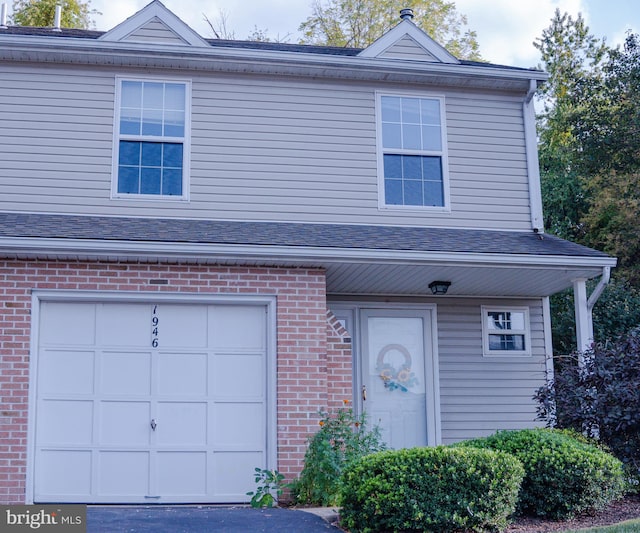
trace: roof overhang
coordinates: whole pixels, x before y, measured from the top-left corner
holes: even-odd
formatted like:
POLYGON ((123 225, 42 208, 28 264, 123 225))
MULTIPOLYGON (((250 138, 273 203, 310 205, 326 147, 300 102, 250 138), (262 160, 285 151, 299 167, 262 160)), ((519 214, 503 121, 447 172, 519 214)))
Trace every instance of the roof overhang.
POLYGON ((327 292, 333 294, 401 296, 431 296, 428 284, 436 279, 452 282, 447 296, 500 297, 541 297, 548 296, 571 286, 577 280, 594 278, 602 274, 604 267, 615 267, 616 259, 611 257, 533 256, 526 254, 512 254, 365 249, 263 245, 252 245, 105 240, 1 237, 0 243, 1 256, 19 259, 126 261, 165 263, 191 263, 209 265, 300 268, 324 269, 327 276, 327 292))
POLYGON ((139 67, 165 69, 279 75, 409 83, 415 84, 492 89, 528 93, 531 79, 539 83, 549 77, 543 71, 486 65, 414 62, 365 57, 227 47, 220 46, 202 47, 126 42, 115 42, 65 37, 31 36, 6 34, 0 36, 0 61, 27 62, 86 65, 112 67, 139 67))

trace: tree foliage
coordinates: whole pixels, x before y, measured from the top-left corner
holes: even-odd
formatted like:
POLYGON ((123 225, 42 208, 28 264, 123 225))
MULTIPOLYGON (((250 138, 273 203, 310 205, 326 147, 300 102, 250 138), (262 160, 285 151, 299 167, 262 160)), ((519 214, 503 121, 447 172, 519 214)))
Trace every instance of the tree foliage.
POLYGON ((598 77, 607 49, 604 43, 591 35, 580 14, 575 20, 569 15, 556 10, 550 25, 533 44, 541 53, 542 66, 550 75, 549 81, 540 89, 543 111, 539 119, 541 181, 545 215, 545 227, 550 231, 564 238, 579 239, 583 236, 582 218, 588 207, 588 198, 584 180, 580 170, 580 154, 574 126, 576 115, 581 106, 582 88, 585 78, 598 77))
MULTIPOLYGON (((594 312, 595 340, 604 341, 640 323, 640 195, 640 47, 637 35, 629 35, 623 48, 611 48, 591 35, 580 15, 575 19, 557 10, 549 26, 534 44, 541 53, 542 68, 550 73, 550 80, 541 90, 542 110, 538 121, 541 180, 546 228, 550 232, 609 253, 619 258, 619 265, 614 274, 614 283, 606 290, 594 312), (609 305, 613 298, 619 298, 620 305, 609 305)), ((554 349, 556 353, 570 353, 575 347, 575 334, 570 334, 573 324, 573 304, 570 292, 552 297, 552 309, 554 328, 554 349)))
MULTIPOLYGON (((629 331, 640 324, 640 290, 622 278, 618 277, 610 282, 593 309, 594 337, 603 342, 617 337, 629 331)), ((552 330, 554 353, 559 354, 571 354, 576 348, 575 314, 572 288, 551 296, 552 320, 552 330)), ((587 283, 588 292, 592 291, 596 284, 596 279, 587 283)), ((562 370, 563 359, 556 360, 556 370, 562 370)))
POLYGON ((95 27, 95 23, 92 18, 95 15, 100 13, 90 7, 91 0, 14 0, 13 5, 13 14, 10 18, 10 23, 14 25, 23 26, 46 27, 54 25, 55 9, 58 4, 62 5, 61 20, 61 26, 64 28, 72 28, 87 29, 95 27))
POLYGON ((467 28, 467 18, 456 11, 455 3, 442 0, 313 0, 312 13, 298 28, 303 34, 302 43, 345 47, 364 48, 399 23, 399 10, 410 7, 414 12, 414 22, 451 53, 459 58, 480 60, 479 47, 475 32, 467 28))

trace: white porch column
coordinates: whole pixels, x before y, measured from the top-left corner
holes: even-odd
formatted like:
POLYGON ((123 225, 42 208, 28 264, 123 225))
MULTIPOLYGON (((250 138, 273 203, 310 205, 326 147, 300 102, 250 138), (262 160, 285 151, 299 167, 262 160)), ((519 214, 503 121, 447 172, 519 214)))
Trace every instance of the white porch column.
POLYGON ((586 286, 586 279, 578 279, 573 282, 576 330, 577 349, 581 352, 588 350, 593 342, 593 333, 592 312, 588 305, 586 286))

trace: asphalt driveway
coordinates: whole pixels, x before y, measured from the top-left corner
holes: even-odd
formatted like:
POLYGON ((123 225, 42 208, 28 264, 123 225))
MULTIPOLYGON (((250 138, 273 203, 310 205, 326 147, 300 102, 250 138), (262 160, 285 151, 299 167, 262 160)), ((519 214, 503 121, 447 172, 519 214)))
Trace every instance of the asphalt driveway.
POLYGON ((289 533, 315 533, 340 532, 338 528, 330 523, 336 517, 335 512, 327 510, 312 512, 284 508, 256 509, 244 507, 192 506, 89 506, 87 510, 87 533, 259 533, 266 532, 289 533))

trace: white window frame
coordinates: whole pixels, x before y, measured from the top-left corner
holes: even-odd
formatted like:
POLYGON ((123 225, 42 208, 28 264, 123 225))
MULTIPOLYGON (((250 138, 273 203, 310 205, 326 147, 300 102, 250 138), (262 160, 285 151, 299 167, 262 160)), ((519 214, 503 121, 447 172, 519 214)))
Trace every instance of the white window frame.
POLYGON ((399 92, 391 91, 376 91, 376 137, 378 184, 378 204, 380 210, 389 210, 449 213, 451 209, 450 204, 450 192, 446 116, 446 104, 444 95, 420 92, 404 91, 399 92), (441 142, 442 150, 438 151, 397 149, 386 149, 387 153, 403 155, 437 156, 441 158, 443 194, 443 206, 437 206, 399 205, 386 203, 385 194, 384 158, 385 151, 382 141, 383 137, 382 126, 382 100, 385 96, 435 100, 439 101, 440 109, 441 142))
POLYGON ((527 307, 497 306, 482 306, 481 309, 483 344, 483 357, 528 356, 532 356, 531 347, 530 320, 529 308, 527 307), (524 336, 525 350, 502 350, 490 349, 489 338, 489 334, 499 334, 494 330, 490 330, 487 323, 488 313, 492 312, 505 313, 522 313, 524 316, 524 330, 516 329, 504 330, 506 335, 520 335, 524 336))
POLYGON ((192 99, 191 80, 182 78, 135 76, 115 76, 115 85, 114 116, 113 137, 111 194, 111 199, 170 201, 189 201, 190 195, 190 179, 191 139, 191 117, 192 99), (134 136, 120 134, 121 95, 123 81, 142 82, 173 83, 185 84, 185 112, 184 137, 134 136), (118 193, 118 169, 120 140, 127 140, 176 143, 181 143, 183 147, 182 186, 182 195, 165 195, 130 193, 118 193))

